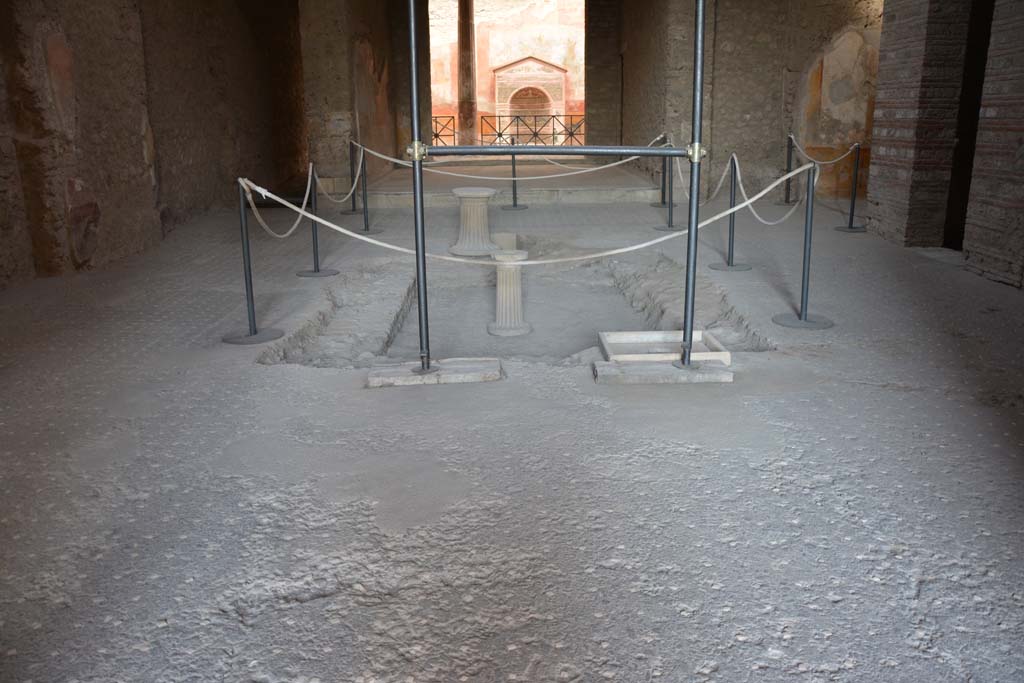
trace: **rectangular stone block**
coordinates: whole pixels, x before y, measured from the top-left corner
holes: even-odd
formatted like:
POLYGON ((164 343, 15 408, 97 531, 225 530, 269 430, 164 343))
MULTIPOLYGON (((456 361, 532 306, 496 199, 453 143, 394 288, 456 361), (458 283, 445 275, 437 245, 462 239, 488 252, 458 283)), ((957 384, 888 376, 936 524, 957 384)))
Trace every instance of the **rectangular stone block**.
POLYGON ((495 358, 454 358, 432 361, 432 367, 436 367, 437 371, 424 374, 413 372, 420 367, 419 361, 390 365, 382 365, 371 368, 366 383, 367 388, 488 382, 501 380, 504 376, 500 360, 495 358))
POLYGON ((620 363, 612 361, 598 361, 593 364, 593 372, 596 383, 621 385, 630 384, 682 384, 705 383, 732 383, 734 373, 721 363, 709 361, 694 364, 686 368, 679 368, 669 362, 636 362, 620 363))

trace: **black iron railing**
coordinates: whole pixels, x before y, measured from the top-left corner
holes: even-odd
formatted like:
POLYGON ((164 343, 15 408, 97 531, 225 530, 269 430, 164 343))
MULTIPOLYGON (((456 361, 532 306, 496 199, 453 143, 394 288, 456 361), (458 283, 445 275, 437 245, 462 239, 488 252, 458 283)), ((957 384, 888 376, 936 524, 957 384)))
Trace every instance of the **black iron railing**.
POLYGON ((480 132, 481 144, 511 144, 513 139, 517 145, 578 146, 585 144, 585 124, 584 115, 555 115, 480 116, 480 132))
POLYGON ((454 145, 456 141, 456 137, 455 116, 432 116, 432 145, 454 145))

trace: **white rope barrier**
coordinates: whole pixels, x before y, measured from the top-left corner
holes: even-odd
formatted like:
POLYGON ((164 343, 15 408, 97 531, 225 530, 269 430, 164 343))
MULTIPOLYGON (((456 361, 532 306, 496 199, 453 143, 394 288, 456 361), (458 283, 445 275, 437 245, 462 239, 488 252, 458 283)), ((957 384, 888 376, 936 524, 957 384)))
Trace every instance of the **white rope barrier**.
MULTIPOLYGON (((775 221, 769 221, 760 216, 755 209, 752 202, 749 204, 748 209, 758 221, 767 226, 773 226, 781 224, 791 217, 799 206, 801 205, 805 198, 801 198, 801 200, 797 201, 789 211, 781 218, 775 221)), ((744 200, 747 200, 747 194, 743 185, 742 179, 742 175, 738 159, 734 153, 731 157, 736 159, 737 185, 744 200)), ((816 185, 820 176, 816 172, 814 184, 816 185)), ((813 163, 806 165, 808 166, 813 165, 813 163)))
POLYGON ((312 163, 310 163, 307 180, 307 184, 300 214, 290 228, 283 234, 277 233, 268 226, 259 212, 251 193, 247 188, 246 192, 247 200, 259 225, 272 237, 283 240, 291 236, 301 223, 310 195, 313 182, 314 172, 312 163))
MULTIPOLYGON (((306 211, 304 207, 299 207, 244 178, 239 178, 238 181, 246 191, 252 206, 251 191, 256 191, 265 199, 270 199, 298 213, 300 219, 305 217, 335 231, 374 245, 397 252, 412 255, 417 254, 414 250, 378 240, 342 227, 306 211)), ((517 261, 516 265, 524 266, 533 265, 547 265, 599 259, 643 249, 687 234, 689 230, 680 230, 645 242, 625 247, 569 257, 517 261)), ((754 196, 737 205, 700 222, 698 229, 749 206, 767 194, 786 180, 802 173, 815 165, 809 163, 781 177, 754 196)), ((494 260, 472 259, 426 252, 425 256, 435 260, 495 267, 502 264, 494 260)))
MULTIPOLYGON (((704 201, 699 203, 700 206, 704 206, 716 198, 723 185, 728 172, 728 164, 724 169, 716 187, 709 197, 704 201)), ((689 200, 689 191, 685 189, 687 184, 682 174, 681 164, 677 163, 678 159, 672 158, 671 162, 676 169, 678 176, 683 187, 683 192, 687 200, 689 200)))
POLYGON ((830 165, 835 164, 852 154, 857 144, 852 144, 844 154, 831 160, 818 160, 808 154, 800 145, 791 133, 788 137, 792 141, 795 148, 801 155, 810 161, 820 165, 830 165))
MULTIPOLYGON (((515 180, 519 182, 537 180, 555 179, 591 173, 625 164, 640 158, 633 156, 619 161, 592 167, 585 168, 564 173, 535 176, 516 176, 515 180)), ((479 180, 506 181, 512 180, 512 176, 494 176, 474 175, 424 167, 423 170, 427 172, 455 177, 479 180)), ((412 162, 392 157, 376 151, 357 142, 353 142, 359 147, 369 154, 398 165, 406 167, 412 167, 412 162)), ((662 136, 658 136, 646 146, 650 147, 662 136)))
POLYGON ((365 157, 365 153, 360 149, 359 160, 354 175, 352 185, 349 191, 344 197, 337 199, 331 196, 323 187, 318 175, 314 174, 316 185, 322 195, 324 195, 329 201, 340 204, 346 203, 351 197, 357 187, 365 157))

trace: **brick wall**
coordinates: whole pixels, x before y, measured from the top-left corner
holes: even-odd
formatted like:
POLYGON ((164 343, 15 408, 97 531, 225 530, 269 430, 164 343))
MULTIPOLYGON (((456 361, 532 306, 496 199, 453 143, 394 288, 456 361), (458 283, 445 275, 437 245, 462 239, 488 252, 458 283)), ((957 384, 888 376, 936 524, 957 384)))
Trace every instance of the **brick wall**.
POLYGON ((868 228, 889 239, 911 246, 938 246, 942 245, 955 138, 970 6, 969 0, 886 0, 884 11, 876 106, 874 117, 872 159, 868 192, 868 228))
POLYGON ((586 0, 585 91, 586 140, 589 145, 620 144, 620 135, 622 84, 622 75, 620 51, 622 42, 620 0, 586 0))
POLYGON ((964 248, 968 267, 993 279, 1021 287, 1024 283, 1024 167, 1024 18, 1024 4, 1016 0, 997 0, 987 61, 965 234, 964 248))

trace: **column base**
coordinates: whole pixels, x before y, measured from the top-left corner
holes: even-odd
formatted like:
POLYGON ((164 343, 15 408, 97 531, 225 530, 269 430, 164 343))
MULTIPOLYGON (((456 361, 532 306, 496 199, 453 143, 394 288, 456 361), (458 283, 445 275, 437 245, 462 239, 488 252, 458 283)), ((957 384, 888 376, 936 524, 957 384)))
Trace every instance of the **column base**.
POLYGON ((265 328, 258 331, 256 335, 249 335, 247 330, 233 333, 221 338, 224 343, 236 345, 250 345, 261 344, 281 338, 284 334, 281 330, 274 328, 265 328))
POLYGON ((480 257, 490 256, 495 252, 500 250, 498 246, 492 243, 490 247, 466 247, 456 244, 449 248, 450 253, 457 256, 480 257))
POLYGON ((833 327, 834 323, 829 319, 823 316, 808 315, 806 320, 802 320, 796 313, 784 313, 773 316, 772 321, 776 324, 788 328, 814 330, 823 330, 833 327))
POLYGON ((487 324, 487 332, 494 336, 500 336, 505 337, 526 335, 532 332, 532 325, 528 323, 524 323, 516 326, 504 326, 498 325, 495 321, 487 324))

